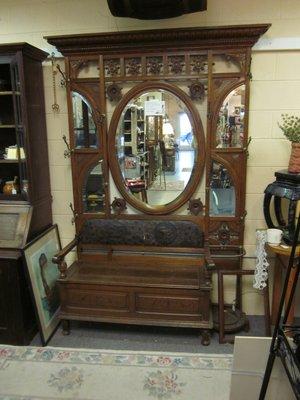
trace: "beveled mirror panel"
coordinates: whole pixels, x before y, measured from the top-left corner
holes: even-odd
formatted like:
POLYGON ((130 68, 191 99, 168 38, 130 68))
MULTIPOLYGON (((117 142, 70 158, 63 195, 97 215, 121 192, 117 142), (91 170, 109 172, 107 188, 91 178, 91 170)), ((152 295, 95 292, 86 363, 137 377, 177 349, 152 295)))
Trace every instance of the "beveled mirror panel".
POLYGON ((127 101, 123 99, 123 104, 115 111, 120 113, 114 132, 111 126, 110 135, 114 135, 114 139, 110 138, 112 150, 116 164, 115 180, 124 197, 136 207, 149 212, 160 213, 164 210, 168 210, 168 204, 172 208, 185 197, 187 191, 196 186, 195 179, 202 175, 204 163, 204 139, 200 117, 194 110, 191 101, 184 92, 168 84, 161 84, 150 83, 139 85, 146 88, 137 92, 132 90, 133 95, 127 94, 127 101))
POLYGON ((92 114, 92 109, 90 105, 86 99, 82 95, 78 93, 73 91, 71 94, 72 100, 73 118, 74 140, 74 144, 76 149, 85 148, 98 148, 98 136, 96 126, 92 114))
POLYGON ((225 166, 218 162, 214 161, 212 163, 210 175, 210 208, 209 212, 210 216, 234 216, 236 209, 236 193, 233 181, 228 171, 225 166))
POLYGON ((91 213, 95 213, 104 212, 105 202, 105 198, 104 179, 102 169, 102 162, 100 161, 97 165, 90 168, 87 174, 84 184, 82 192, 83 210, 85 212, 91 213))
POLYGON ((244 132, 245 99, 245 85, 243 84, 233 90, 227 95, 222 104, 219 111, 216 135, 216 144, 217 148, 240 148, 243 146, 244 132))

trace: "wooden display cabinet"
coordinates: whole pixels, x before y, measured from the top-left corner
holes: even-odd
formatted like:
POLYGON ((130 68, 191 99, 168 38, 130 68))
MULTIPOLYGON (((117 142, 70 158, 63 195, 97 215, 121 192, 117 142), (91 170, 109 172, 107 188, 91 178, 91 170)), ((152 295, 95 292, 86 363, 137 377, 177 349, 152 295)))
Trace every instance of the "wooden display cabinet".
MULTIPOLYGON (((52 224, 51 198, 44 97, 42 67, 42 62, 48 54, 26 43, 0 44, 0 208, 6 206, 12 209, 11 215, 16 215, 19 208, 32 206, 32 216, 31 223, 26 232, 30 239, 42 232, 46 228, 52 224)), ((29 343, 36 329, 34 313, 24 272, 24 266, 20 250, 25 243, 17 245, 13 243, 8 245, 1 236, 0 245, 0 343, 23 344, 29 343)), ((0 233, 7 232, 2 230, 8 226, 0 226, 0 233)))
POLYGON ((42 68, 41 64, 48 54, 26 43, 0 45, 0 202, 5 201, 24 202, 33 205, 33 216, 29 236, 35 236, 52 223, 50 183, 44 97, 42 68))

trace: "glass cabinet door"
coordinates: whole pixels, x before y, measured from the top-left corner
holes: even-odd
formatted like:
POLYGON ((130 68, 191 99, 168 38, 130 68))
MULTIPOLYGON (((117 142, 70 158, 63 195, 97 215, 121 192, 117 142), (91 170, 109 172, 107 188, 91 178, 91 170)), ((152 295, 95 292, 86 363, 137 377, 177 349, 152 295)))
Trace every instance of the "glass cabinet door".
POLYGON ((22 112, 21 91, 21 84, 18 63, 18 55, 14 57, 2 57, 0 65, 0 199, 27 199, 28 188, 28 184, 26 164, 26 150, 22 112))
POLYGON ((28 180, 26 160, 26 142, 24 126, 22 107, 21 92, 21 83, 17 57, 12 60, 11 67, 11 81, 14 104, 15 123, 16 141, 17 146, 18 150, 17 154, 19 163, 19 180, 18 191, 25 200, 28 196, 28 180))

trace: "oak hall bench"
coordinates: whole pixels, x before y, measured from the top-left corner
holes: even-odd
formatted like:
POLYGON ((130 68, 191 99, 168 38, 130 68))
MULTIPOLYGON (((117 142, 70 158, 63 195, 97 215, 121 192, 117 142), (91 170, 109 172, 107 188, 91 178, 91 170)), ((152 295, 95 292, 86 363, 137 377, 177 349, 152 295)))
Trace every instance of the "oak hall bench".
POLYGON ((211 273, 212 264, 201 227, 190 220, 120 219, 90 219, 85 221, 79 235, 53 258, 53 262, 57 264, 60 271, 59 286, 61 301, 59 317, 62 321, 64 334, 68 334, 70 320, 176 327, 199 328, 202 335, 202 344, 206 345, 210 344, 210 332, 212 328, 211 305, 210 297, 212 288, 211 273), (78 258, 68 269, 64 258, 76 245, 78 258))

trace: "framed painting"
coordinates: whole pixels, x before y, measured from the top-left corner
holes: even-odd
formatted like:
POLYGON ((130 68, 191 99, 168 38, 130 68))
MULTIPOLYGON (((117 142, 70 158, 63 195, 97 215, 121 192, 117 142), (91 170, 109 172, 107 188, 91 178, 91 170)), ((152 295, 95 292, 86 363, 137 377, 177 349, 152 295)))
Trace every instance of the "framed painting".
POLYGON ((54 255, 61 250, 61 244, 57 225, 53 225, 30 243, 24 247, 24 257, 26 261, 29 282, 31 287, 33 301, 35 308, 42 344, 46 345, 56 330, 59 324, 58 315, 60 304, 57 280, 59 276, 58 266, 51 261, 54 255))
POLYGON ((32 207, 27 204, 22 204, 8 202, 0 205, 0 248, 10 248, 19 249, 23 248, 26 243, 32 215, 32 207))

